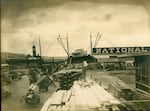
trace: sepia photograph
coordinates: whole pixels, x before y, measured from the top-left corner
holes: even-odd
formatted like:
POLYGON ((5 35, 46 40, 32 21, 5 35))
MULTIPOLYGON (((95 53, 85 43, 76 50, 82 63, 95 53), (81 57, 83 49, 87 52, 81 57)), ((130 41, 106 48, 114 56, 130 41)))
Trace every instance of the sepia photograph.
POLYGON ((1 111, 150 111, 150 0, 0 0, 1 10, 1 94, 1 111))

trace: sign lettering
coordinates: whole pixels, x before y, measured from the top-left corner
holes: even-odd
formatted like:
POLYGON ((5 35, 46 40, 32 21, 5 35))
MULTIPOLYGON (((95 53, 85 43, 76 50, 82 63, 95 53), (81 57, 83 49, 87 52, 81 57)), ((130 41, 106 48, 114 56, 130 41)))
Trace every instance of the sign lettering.
POLYGON ((150 53, 150 47, 110 47, 106 48, 93 48, 93 54, 122 54, 133 53, 137 53, 148 52, 149 51, 150 53))

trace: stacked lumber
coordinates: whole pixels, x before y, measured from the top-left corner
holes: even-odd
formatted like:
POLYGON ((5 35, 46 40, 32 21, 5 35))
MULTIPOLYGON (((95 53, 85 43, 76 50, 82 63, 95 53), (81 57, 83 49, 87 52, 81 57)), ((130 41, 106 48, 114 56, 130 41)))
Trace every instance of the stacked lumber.
POLYGON ((115 111, 119 111, 119 107, 118 109, 117 105, 122 104, 112 96, 95 82, 91 80, 88 79, 86 82, 84 81, 79 80, 74 82, 72 87, 68 90, 60 90, 54 93, 50 99, 44 104, 41 110, 42 111, 95 111, 93 110, 100 111, 108 111, 110 110, 115 111))
POLYGON ((69 72, 61 73, 61 76, 58 76, 57 79, 59 82, 59 90, 69 90, 73 85, 74 81, 79 80, 81 77, 81 72, 78 72, 73 71, 69 72))

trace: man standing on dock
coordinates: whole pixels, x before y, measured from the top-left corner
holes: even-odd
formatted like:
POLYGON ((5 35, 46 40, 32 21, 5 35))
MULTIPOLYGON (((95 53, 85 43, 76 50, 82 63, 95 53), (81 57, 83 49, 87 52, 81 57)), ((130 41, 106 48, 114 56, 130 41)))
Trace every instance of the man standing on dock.
POLYGON ((82 66, 82 70, 84 81, 86 81, 86 72, 88 64, 86 61, 83 61, 82 66))
POLYGON ((37 72, 35 68, 31 68, 29 72, 29 80, 30 84, 29 82, 30 86, 32 83, 36 83, 37 81, 37 75, 38 77, 37 72))

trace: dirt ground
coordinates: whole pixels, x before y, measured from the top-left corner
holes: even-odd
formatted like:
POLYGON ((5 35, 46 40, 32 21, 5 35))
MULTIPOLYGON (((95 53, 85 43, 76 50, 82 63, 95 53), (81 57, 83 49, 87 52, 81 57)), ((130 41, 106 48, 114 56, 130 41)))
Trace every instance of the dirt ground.
MULTIPOLYGON (((9 90, 12 94, 11 93, 10 97, 3 99, 1 103, 2 109, 2 111, 40 111, 41 108, 48 98, 55 92, 57 88, 56 88, 52 85, 53 86, 49 86, 49 88, 48 92, 40 92, 41 102, 39 104, 35 105, 29 105, 25 104, 24 98, 27 90, 29 87, 29 80, 28 75, 24 75, 21 80, 15 81, 11 81, 13 82, 9 85, 5 85, 4 87, 9 90)), ((130 71, 117 71, 111 72, 99 70, 88 70, 87 73, 87 77, 94 79, 97 82, 103 87, 106 88, 108 87, 109 83, 118 81, 119 80, 120 80, 128 84, 129 86, 130 87, 135 88, 135 73, 130 71)), ((142 99, 146 97, 147 96, 144 96, 140 93, 138 93, 139 98, 141 95, 142 99)), ((143 103, 149 107, 148 103, 143 103)), ((138 103, 138 104, 143 106, 142 103, 138 103)))
POLYGON ((27 105, 24 100, 25 95, 27 90, 28 90, 29 86, 29 82, 28 75, 24 75, 26 76, 23 76, 21 80, 17 81, 11 81, 13 82, 9 85, 5 85, 4 87, 6 87, 11 93, 11 95, 7 98, 3 99, 1 103, 2 105, 1 104, 2 108, 2 111, 40 111, 41 108, 45 101, 50 97, 51 97, 51 96, 56 89, 55 87, 51 86, 49 88, 48 92, 40 92, 40 94, 41 102, 39 104, 35 105, 27 105))

